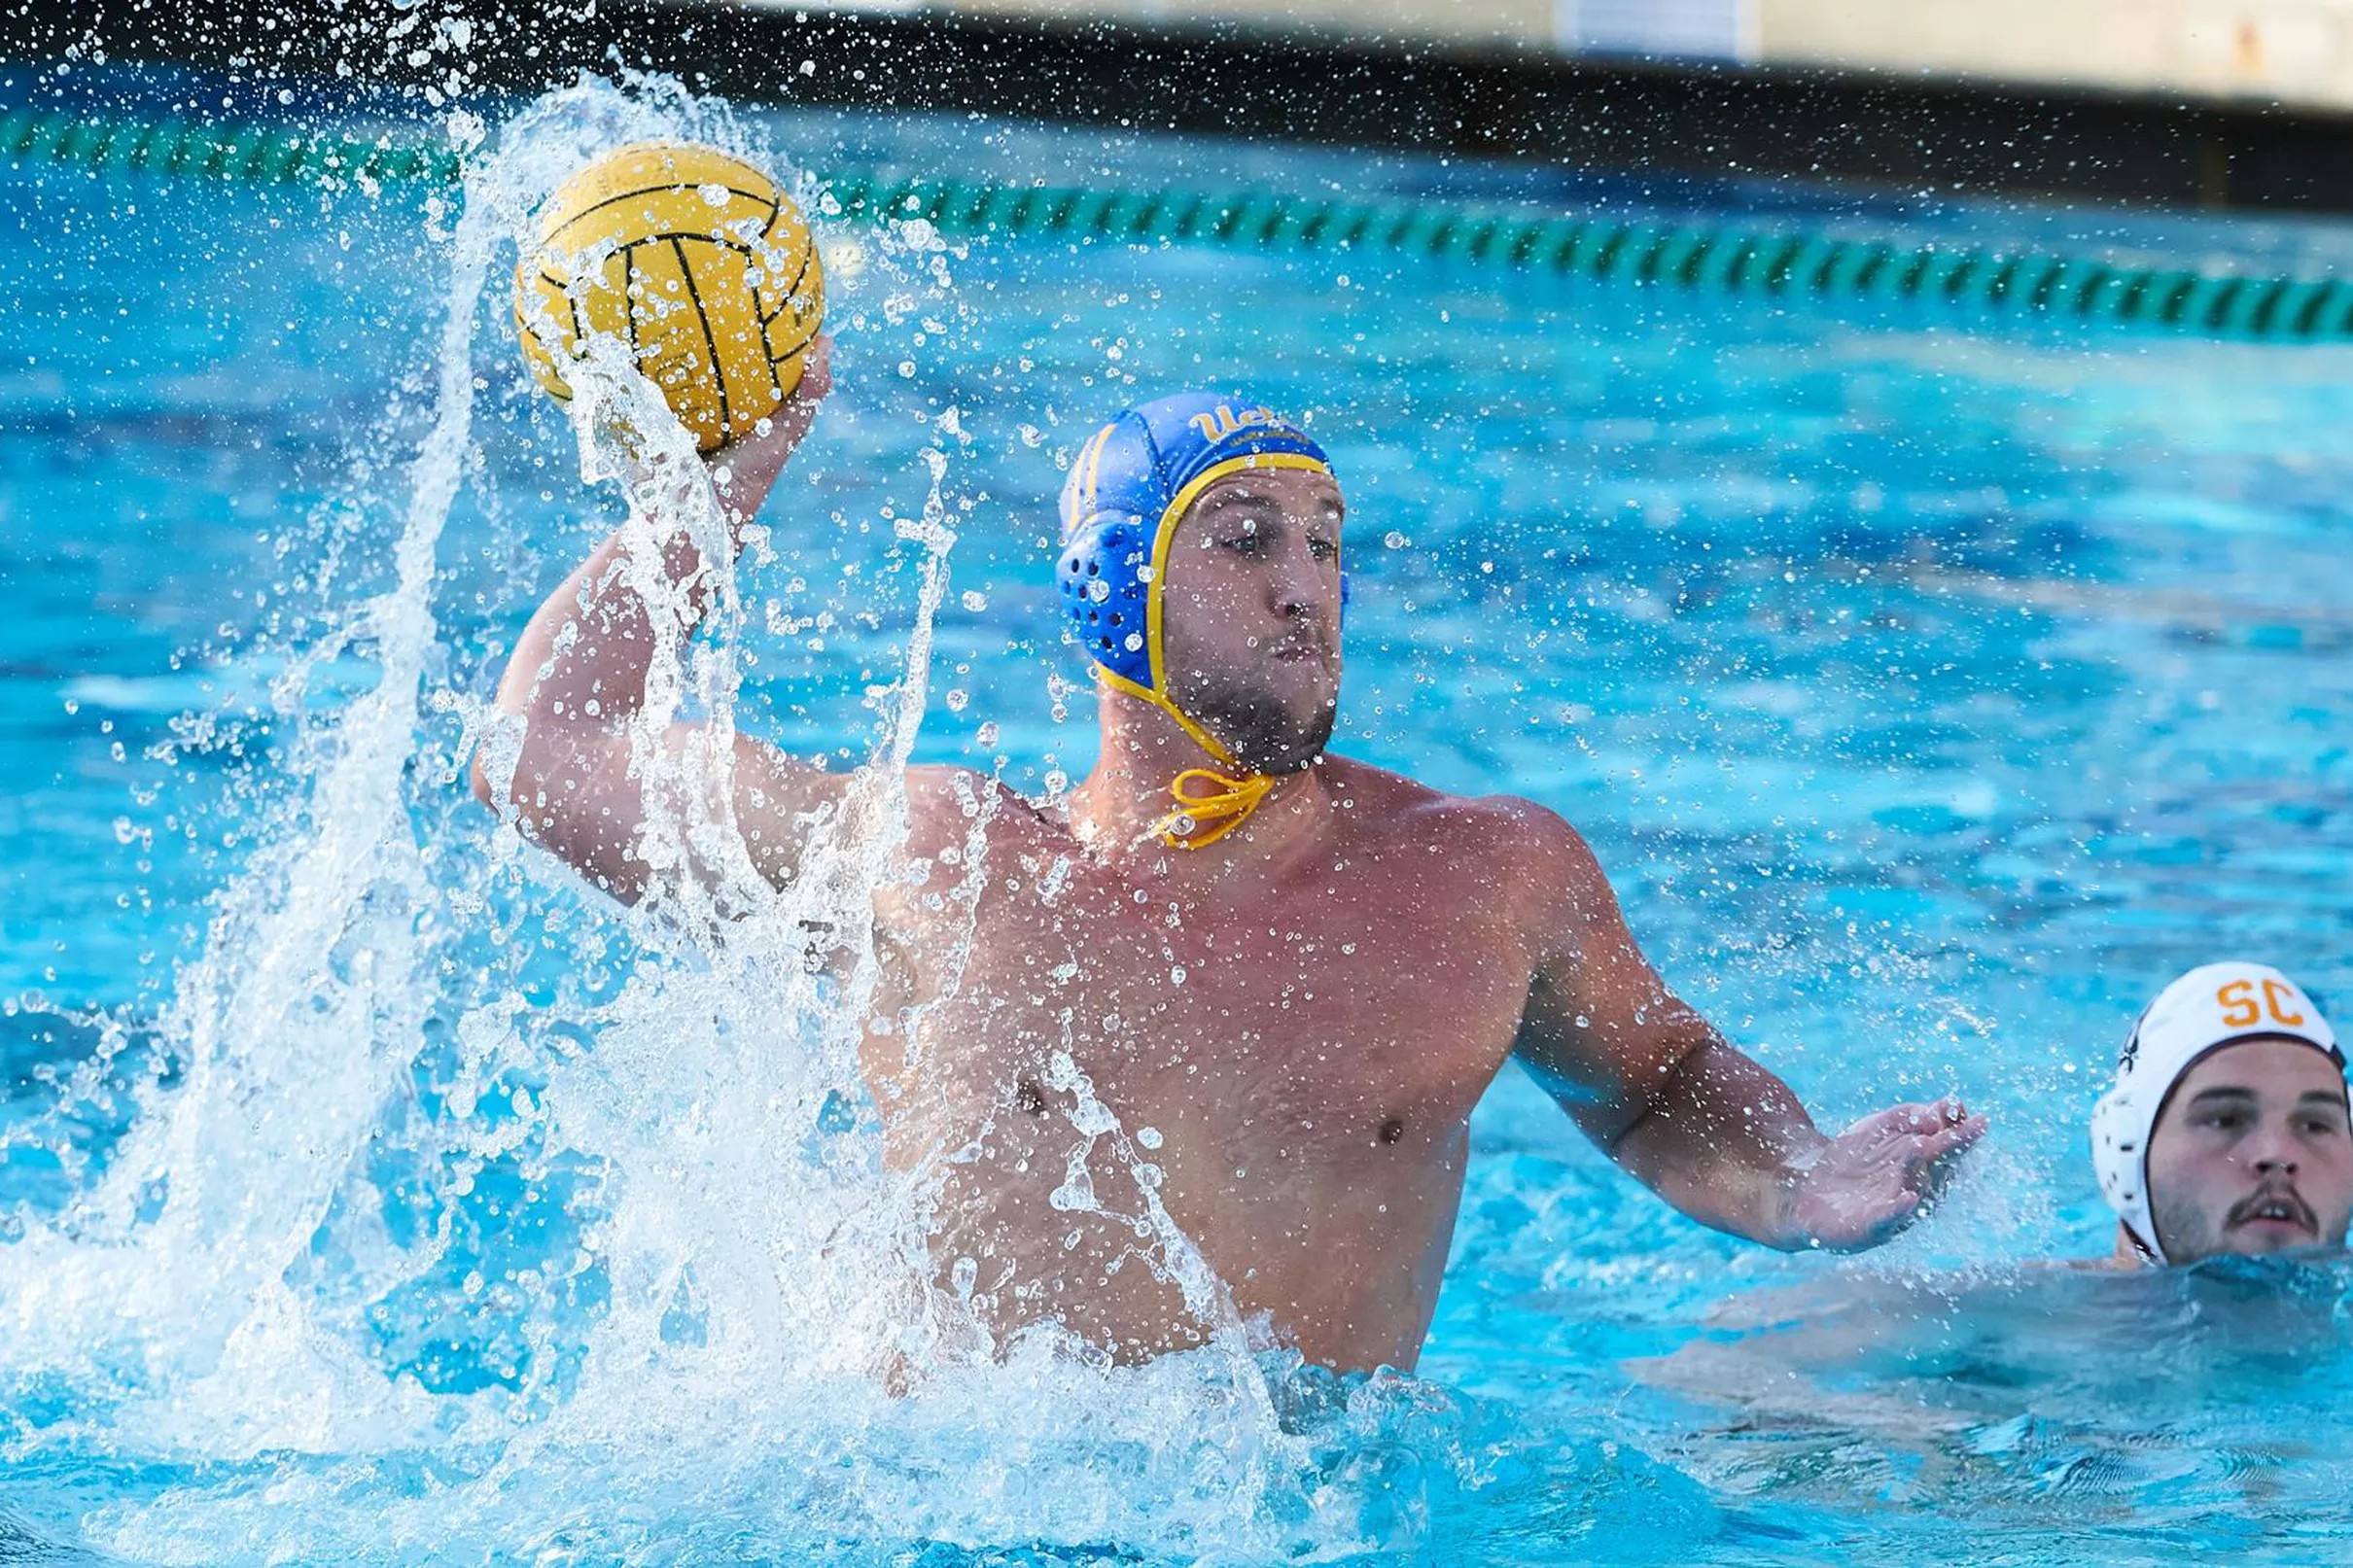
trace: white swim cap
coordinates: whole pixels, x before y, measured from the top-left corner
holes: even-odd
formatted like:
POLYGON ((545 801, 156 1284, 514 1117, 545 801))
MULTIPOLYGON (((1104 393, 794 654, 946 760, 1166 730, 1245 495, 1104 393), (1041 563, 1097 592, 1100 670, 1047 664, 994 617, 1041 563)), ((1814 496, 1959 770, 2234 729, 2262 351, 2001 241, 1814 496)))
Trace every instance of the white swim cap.
POLYGON ((2229 961, 2195 967, 2167 986, 2141 1015, 2120 1052, 2117 1083, 2095 1105, 2090 1123, 2093 1159, 2105 1199, 2134 1238, 2160 1263, 2166 1261, 2152 1220, 2147 1179, 2147 1145, 2167 1095, 2194 1064, 2214 1050, 2251 1038, 2280 1036, 2302 1041, 2326 1053, 2342 1071, 2346 1060, 2330 1026, 2310 998, 2279 970, 2254 962, 2229 961))

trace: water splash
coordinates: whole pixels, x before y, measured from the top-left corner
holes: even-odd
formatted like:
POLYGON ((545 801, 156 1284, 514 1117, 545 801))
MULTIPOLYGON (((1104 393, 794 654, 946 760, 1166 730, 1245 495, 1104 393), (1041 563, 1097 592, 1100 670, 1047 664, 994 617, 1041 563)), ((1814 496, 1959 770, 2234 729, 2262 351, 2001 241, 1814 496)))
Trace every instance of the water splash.
MULTIPOLYGON (((177 977, 131 1128, 91 1183, 61 1212, 25 1215, 0 1278, 0 1385, 72 1392, 1 1441, 13 1461, 97 1448, 136 1459, 140 1483, 59 1525, 128 1558, 406 1560, 417 1554, 631 1561, 1019 1541, 1206 1559, 1318 1555, 1365 1545, 1364 1487, 1398 1495, 1350 1440, 1416 1402, 1397 1380, 1342 1386, 1312 1420, 1283 1405, 1297 1362, 1261 1360, 1218 1281, 1157 1202, 1152 1167, 1089 1093, 1090 1136, 1112 1145, 1186 1300, 1217 1332, 1205 1350, 1119 1370, 1054 1333, 1032 1333, 995 1356, 953 1298, 930 1289, 924 1179, 885 1170, 855 1063, 860 1022, 877 980, 869 897, 906 825, 902 775, 924 708, 932 621, 948 586, 952 421, 928 454, 929 500, 896 527, 917 580, 902 670, 878 695, 883 740, 782 889, 754 871, 713 792, 660 787, 732 757, 746 611, 728 551, 710 549, 711 636, 661 635, 632 760, 654 793, 685 803, 650 835, 660 888, 634 913, 605 909, 509 829, 450 828, 456 759, 481 745, 493 773, 512 766, 514 739, 450 671, 434 607, 443 532, 477 462, 478 363, 511 347, 480 331, 503 312, 503 267, 540 196, 596 151, 661 134, 766 155, 729 113, 655 79, 554 93, 471 151, 462 206, 433 215, 449 282, 433 366, 430 424, 409 461, 381 589, 348 606, 274 684, 289 730, 258 852, 215 898, 203 954, 177 977), (359 654, 374 679, 338 706, 312 673, 359 654), (701 739, 675 754, 659 739, 679 717, 701 717, 701 739), (898 1398, 886 1374, 919 1369, 920 1395, 898 1398)), ((725 537, 690 440, 610 345, 575 386, 582 478, 629 490, 631 537, 725 537)), ((912 231, 874 247, 890 312, 954 284, 935 235, 912 231)), ((652 578, 634 585, 655 602, 682 590, 652 578)))

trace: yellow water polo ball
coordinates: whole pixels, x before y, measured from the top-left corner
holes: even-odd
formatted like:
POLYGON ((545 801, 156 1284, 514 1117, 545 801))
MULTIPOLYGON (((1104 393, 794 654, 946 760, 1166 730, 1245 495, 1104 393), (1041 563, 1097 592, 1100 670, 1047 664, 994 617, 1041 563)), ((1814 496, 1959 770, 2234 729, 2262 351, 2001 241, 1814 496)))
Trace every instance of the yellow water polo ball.
POLYGON ((601 157, 564 183, 540 209, 538 249, 516 268, 515 316, 525 361, 539 383, 558 400, 570 401, 567 366, 579 361, 588 334, 608 334, 626 343, 638 365, 704 452, 745 434, 777 408, 800 382, 806 352, 822 326, 824 294, 822 267, 804 215, 768 176, 739 158, 694 144, 658 142, 626 146, 601 157))

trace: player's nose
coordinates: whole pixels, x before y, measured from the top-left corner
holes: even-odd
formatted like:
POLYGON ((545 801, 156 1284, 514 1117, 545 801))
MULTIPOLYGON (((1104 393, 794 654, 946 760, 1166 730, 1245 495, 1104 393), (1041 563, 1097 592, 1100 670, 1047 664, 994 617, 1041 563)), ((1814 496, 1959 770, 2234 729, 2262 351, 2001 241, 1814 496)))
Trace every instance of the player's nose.
POLYGON ((2267 1175, 2275 1173, 2294 1176, 2299 1168, 2299 1152, 2291 1130, 2282 1123, 2267 1121, 2252 1136, 2247 1152, 2248 1162, 2257 1172, 2267 1175))
POLYGON ((1268 592, 1273 609, 1285 615, 1312 619, 1328 614, 1339 594, 1336 574, 1317 558, 1311 540, 1296 530, 1287 530, 1283 546, 1275 552, 1269 564, 1268 592))

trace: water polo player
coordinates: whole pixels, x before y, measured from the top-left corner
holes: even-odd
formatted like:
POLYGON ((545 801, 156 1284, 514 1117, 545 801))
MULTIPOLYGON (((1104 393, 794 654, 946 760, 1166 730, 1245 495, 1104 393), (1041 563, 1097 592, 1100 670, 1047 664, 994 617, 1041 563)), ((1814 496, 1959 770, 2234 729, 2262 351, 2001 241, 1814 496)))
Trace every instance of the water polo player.
MULTIPOLYGON (((1100 675, 1101 760, 1067 798, 1040 806, 982 775, 937 765, 905 771, 906 835, 872 893, 880 981, 861 1055, 892 1166, 935 1181, 933 1263, 994 1337, 1049 1321, 1126 1360, 1195 1343, 1231 1311, 1334 1368, 1413 1367, 1432 1312, 1463 1181, 1471 1108, 1515 1052, 1619 1165, 1699 1221, 1779 1248, 1868 1248, 1907 1226, 1984 1124, 1953 1104, 1898 1105, 1826 1138, 1788 1089, 1670 994, 1631 938, 1602 871, 1576 831, 1526 799, 1455 797, 1326 750, 1340 686, 1344 497, 1326 454, 1300 427, 1246 398, 1185 393, 1122 412, 1080 448, 1065 492, 1057 578, 1071 632, 1100 675)), ((649 560, 616 535, 547 598, 517 644, 497 698, 508 726, 475 786, 524 831, 623 900, 658 890, 641 840, 650 807, 629 747, 656 644, 637 583, 691 589, 702 563, 682 532, 649 560)), ((856 784, 744 738, 697 785, 730 807, 736 846, 777 886, 790 882, 813 823, 853 799, 856 784)), ((738 526, 758 508, 828 385, 823 344, 772 432, 720 451, 738 526)), ((682 767, 703 752, 688 726, 671 739, 682 767)), ((788 513, 773 526, 788 554, 798 526, 788 513)))
POLYGON ((2184 1264, 2217 1254, 2264 1254, 2302 1248, 2342 1246, 2353 1210, 2353 1134, 2349 1134, 2345 1058, 2328 1022, 2308 995, 2277 969, 2236 960, 2195 968, 2166 987, 2137 1021, 2120 1055, 2117 1082, 2093 1110, 2093 1157, 2104 1195, 2119 1217, 2117 1258, 2122 1264, 2184 1264))

